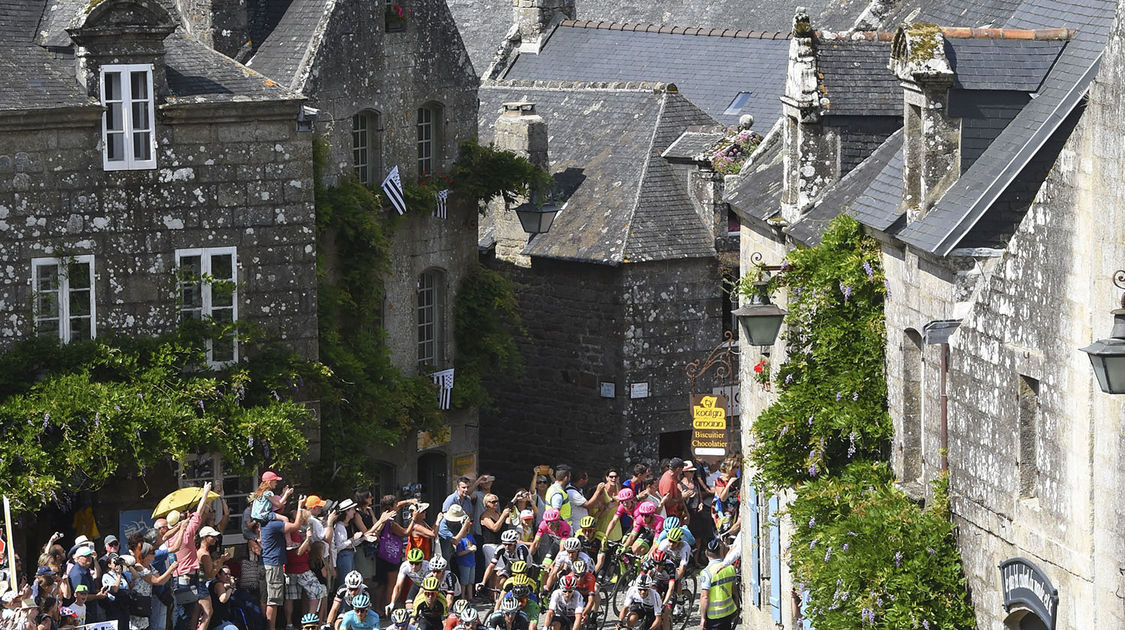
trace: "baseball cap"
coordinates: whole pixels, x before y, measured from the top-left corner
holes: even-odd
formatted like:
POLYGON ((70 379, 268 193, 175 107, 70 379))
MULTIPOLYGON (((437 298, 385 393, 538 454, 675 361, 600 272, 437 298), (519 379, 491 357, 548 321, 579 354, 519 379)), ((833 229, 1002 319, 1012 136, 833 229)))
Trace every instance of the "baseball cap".
POLYGON ((685 463, 684 460, 678 457, 675 457, 670 460, 669 464, 669 468, 679 468, 684 467, 685 463))
POLYGON ((533 511, 529 509, 524 509, 520 514, 520 520, 527 520, 534 519, 535 515, 533 511))
POLYGON ((95 552, 93 549, 87 546, 81 546, 75 553, 75 557, 89 556, 93 556, 95 552))
POLYGON ((268 470, 263 472, 261 478, 262 482, 271 481, 277 481, 282 480, 282 477, 273 471, 268 470))
POLYGON ((106 545, 117 543, 119 542, 115 535, 109 535, 104 538, 103 543, 106 545))
POLYGON ((308 509, 325 506, 327 502, 322 498, 316 495, 310 495, 306 498, 305 507, 308 509))
POLYGON ((74 592, 77 593, 89 593, 89 587, 85 584, 80 584, 75 587, 74 592))
POLYGON ((207 537, 217 537, 221 536, 220 532, 213 528, 214 527, 206 526, 200 529, 198 534, 200 538, 207 537))

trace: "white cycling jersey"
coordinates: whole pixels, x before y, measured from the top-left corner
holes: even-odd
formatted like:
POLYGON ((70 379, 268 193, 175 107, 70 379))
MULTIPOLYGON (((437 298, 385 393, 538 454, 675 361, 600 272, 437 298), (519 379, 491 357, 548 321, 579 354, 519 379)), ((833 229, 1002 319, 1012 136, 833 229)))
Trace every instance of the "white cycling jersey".
POLYGON ((643 597, 636 586, 632 586, 627 592, 625 600, 625 606, 629 607, 635 604, 647 610, 655 610, 660 607, 662 602, 660 597, 653 588, 649 588, 643 597))
POLYGON ((547 609, 559 615, 574 616, 577 611, 582 610, 585 606, 585 600, 580 593, 575 590, 567 593, 561 589, 556 589, 552 595, 547 609))
POLYGON ((690 557, 690 548, 686 543, 681 541, 678 549, 673 549, 669 540, 666 539, 659 544, 658 549, 674 556, 679 555, 679 567, 686 567, 690 557))

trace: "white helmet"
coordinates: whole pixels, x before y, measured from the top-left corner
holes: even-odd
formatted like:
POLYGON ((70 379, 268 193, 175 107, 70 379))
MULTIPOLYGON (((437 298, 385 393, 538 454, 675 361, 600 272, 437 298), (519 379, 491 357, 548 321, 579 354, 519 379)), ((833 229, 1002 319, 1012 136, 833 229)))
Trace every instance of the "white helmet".
POLYGON ((513 529, 509 529, 504 531, 501 535, 501 542, 505 544, 514 543, 518 542, 518 532, 513 529))
POLYGON ((478 610, 470 606, 465 608, 465 609, 460 616, 460 620, 462 624, 470 624, 479 620, 479 615, 478 610))
POLYGON ((345 586, 349 589, 356 589, 360 587, 364 581, 361 573, 355 570, 353 570, 346 575, 345 580, 345 586))
POLYGON ((433 571, 441 571, 445 570, 448 566, 448 562, 444 558, 440 556, 435 556, 430 562, 430 569, 433 571))
POLYGON ((565 551, 572 552, 577 551, 581 548, 582 544, 580 540, 576 537, 572 537, 567 539, 563 542, 563 547, 565 551))

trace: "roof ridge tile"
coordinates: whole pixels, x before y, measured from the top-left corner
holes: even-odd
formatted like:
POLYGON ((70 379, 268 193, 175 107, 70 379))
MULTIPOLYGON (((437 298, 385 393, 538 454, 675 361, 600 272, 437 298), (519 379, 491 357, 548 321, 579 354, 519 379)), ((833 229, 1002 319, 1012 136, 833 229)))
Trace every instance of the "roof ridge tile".
MULTIPOLYGON (((638 23, 589 20, 582 20, 566 19, 559 23, 560 27, 637 32, 643 32, 667 34, 678 34, 694 36, 755 39, 788 39, 792 36, 789 32, 773 31, 761 31, 719 27, 698 27, 650 23, 638 23)), ((888 40, 894 33, 887 33, 888 40)))

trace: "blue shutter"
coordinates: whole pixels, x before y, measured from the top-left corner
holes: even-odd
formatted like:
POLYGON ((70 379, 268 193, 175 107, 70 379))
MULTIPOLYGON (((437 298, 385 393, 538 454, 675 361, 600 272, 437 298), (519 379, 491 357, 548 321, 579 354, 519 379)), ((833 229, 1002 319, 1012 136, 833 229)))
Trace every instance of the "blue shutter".
POLYGON ((781 583, 780 538, 777 513, 779 509, 778 499, 776 495, 770 497, 768 505, 769 548, 770 560, 770 588, 769 601, 773 621, 778 624, 782 623, 781 600, 781 583))
POLYGON ((761 557, 761 536, 760 529, 758 495, 756 487, 752 485, 748 485, 749 492, 751 544, 752 548, 750 556, 750 583, 753 606, 760 608, 762 604, 761 599, 761 569, 760 565, 761 557))
POLYGON ((800 612, 802 619, 802 630, 815 630, 810 619, 806 615, 810 595, 808 590, 803 590, 801 596, 800 612))

